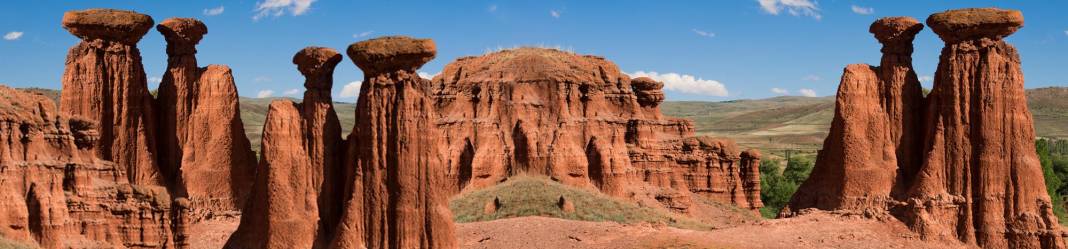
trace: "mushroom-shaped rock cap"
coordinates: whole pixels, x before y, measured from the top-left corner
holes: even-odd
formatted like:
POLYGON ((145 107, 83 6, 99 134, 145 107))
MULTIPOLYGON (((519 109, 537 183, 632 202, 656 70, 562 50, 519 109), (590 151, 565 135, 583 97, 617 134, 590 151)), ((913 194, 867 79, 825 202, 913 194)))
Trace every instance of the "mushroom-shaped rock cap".
POLYGON ((81 11, 69 11, 64 14, 62 21, 62 26, 75 36, 87 41, 98 39, 117 42, 132 45, 136 44, 147 32, 152 26, 154 22, 150 16, 130 11, 109 9, 89 9, 81 11))
POLYGON ((919 32, 923 29, 923 25, 917 20, 911 17, 884 17, 872 23, 868 31, 873 34, 878 41, 885 44, 892 43, 910 43, 918 32, 919 32))
POLYGON ((660 90, 663 88, 664 84, 653 79, 648 77, 639 77, 631 80, 631 84, 635 89, 640 90, 660 90))
POLYGON ((293 57, 292 62, 298 66, 298 70, 304 75, 309 77, 314 75, 318 75, 327 72, 332 72, 332 69, 341 61, 342 57, 337 51, 331 48, 310 46, 298 51, 293 57))
POLYGON ((966 40, 984 38, 1000 39, 1012 34, 1024 25, 1024 20, 1021 12, 1016 10, 1004 10, 996 8, 970 8, 966 9, 951 10, 939 13, 933 14, 926 20, 927 25, 943 40, 947 43, 953 43, 966 40))
POLYGON ((165 38, 169 42, 178 42, 194 44, 198 43, 208 31, 206 26, 199 20, 192 18, 170 18, 165 20, 155 27, 165 38))
POLYGON ((347 53, 352 61, 367 74, 377 74, 383 72, 402 70, 409 70, 414 71, 435 57, 436 53, 436 45, 431 39, 419 39, 403 36, 388 36, 354 43, 348 47, 347 53))

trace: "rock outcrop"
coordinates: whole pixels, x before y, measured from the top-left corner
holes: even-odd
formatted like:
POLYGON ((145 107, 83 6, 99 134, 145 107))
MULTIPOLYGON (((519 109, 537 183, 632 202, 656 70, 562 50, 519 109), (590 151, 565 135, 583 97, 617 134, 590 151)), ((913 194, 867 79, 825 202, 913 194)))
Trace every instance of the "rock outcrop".
POLYGON ((924 151, 925 159, 910 190, 905 220, 915 230, 925 237, 956 239, 986 248, 1061 248, 1065 246, 1057 219, 1053 214, 1050 198, 1047 194, 1041 168, 1034 149, 1034 127, 1025 97, 1023 75, 1017 50, 1001 39, 1023 26, 1023 17, 1019 11, 988 8, 952 10, 931 15, 926 23, 945 41, 932 91, 928 97, 924 151))
POLYGON ((134 184, 164 185, 164 179, 156 163, 155 154, 156 144, 152 97, 149 93, 139 51, 136 44, 154 24, 152 18, 146 15, 128 11, 104 9, 92 9, 81 11, 71 11, 64 14, 62 24, 66 30, 83 40, 69 50, 62 82, 63 86, 60 106, 63 113, 83 117, 98 124, 99 138, 94 147, 99 158, 114 162, 121 167, 122 173, 134 184))
POLYGON ((694 128, 689 120, 664 117, 657 106, 664 100, 663 83, 644 77, 632 79, 622 73, 614 63, 596 56, 580 55, 551 49, 519 48, 459 59, 447 65, 433 80, 435 106, 441 116, 436 125, 446 134, 443 141, 448 147, 446 163, 453 191, 457 192, 491 186, 517 174, 543 174, 565 184, 594 189, 616 197, 645 196, 659 200, 667 206, 679 207, 679 203, 689 203, 689 192, 718 201, 756 210, 760 207, 758 188, 746 188, 746 182, 759 182, 759 174, 745 173, 748 180, 743 179, 741 152, 732 141, 694 136, 694 128), (651 186, 672 191, 648 191, 639 186, 651 186), (662 193, 680 191, 667 195, 662 193))
POLYGON ((305 141, 307 136, 299 105, 287 100, 276 100, 270 104, 264 127, 260 162, 250 199, 243 210, 240 225, 226 243, 226 248, 312 248, 316 237, 318 210, 317 201, 318 187, 313 184, 311 176, 315 174, 311 160, 307 153, 305 141))
POLYGON ((357 102, 356 115, 358 122, 349 138, 348 161, 357 172, 352 184, 355 188, 346 206, 331 248, 457 248, 451 213, 447 207, 448 192, 445 188, 445 169, 438 149, 442 132, 434 125, 437 115, 430 93, 430 81, 419 77, 415 70, 435 57, 436 47, 432 40, 403 37, 383 37, 355 43, 349 46, 347 53, 352 61, 364 72, 364 82, 357 102))
POLYGON ((922 28, 918 21, 905 17, 879 19, 869 29, 883 45, 883 57, 881 66, 851 65, 846 68, 838 94, 835 118, 811 176, 799 189, 782 215, 790 216, 805 208, 861 212, 865 215, 889 214, 902 221, 925 238, 955 240, 985 248, 1064 248, 1062 233, 1045 188, 1041 167, 1034 151, 1034 128, 1026 102, 1019 56, 1015 48, 1001 40, 1024 25, 1021 12, 989 8, 952 10, 931 15, 926 22, 945 42, 931 93, 924 100, 911 67, 912 37, 922 28))
POLYGON ((0 187, 0 195, 5 201, 0 203, 0 236, 46 248, 123 247, 157 248, 174 247, 170 218, 172 214, 170 198, 164 187, 131 185, 124 173, 126 168, 98 158, 96 148, 99 137, 97 122, 81 117, 61 114, 53 101, 46 97, 0 86, 0 187))
POLYGON ((321 227, 319 231, 323 236, 320 242, 329 242, 337 223, 345 195, 345 176, 350 174, 344 171, 341 167, 340 161, 344 156, 342 147, 341 126, 334 109, 331 95, 334 68, 342 60, 342 56, 333 49, 321 47, 308 47, 299 51, 293 58, 293 63, 297 65, 300 72, 306 79, 304 85, 306 89, 301 107, 301 114, 306 134, 307 155, 311 157, 311 167, 313 171, 311 177, 312 185, 319 189, 317 195, 321 227))
POLYGON ((237 91, 230 68, 220 65, 213 65, 203 68, 197 66, 195 46, 207 32, 207 27, 199 20, 188 18, 170 18, 157 25, 157 29, 167 40, 168 68, 159 87, 157 105, 159 112, 159 163, 170 175, 168 182, 176 196, 188 198, 193 218, 197 219, 210 213, 240 210, 251 188, 256 168, 255 156, 245 135, 239 108, 237 91))

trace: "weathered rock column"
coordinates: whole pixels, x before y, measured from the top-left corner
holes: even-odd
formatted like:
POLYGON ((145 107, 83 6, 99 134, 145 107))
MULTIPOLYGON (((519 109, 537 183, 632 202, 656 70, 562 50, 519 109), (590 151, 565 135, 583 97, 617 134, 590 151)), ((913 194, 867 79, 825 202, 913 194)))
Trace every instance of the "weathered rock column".
POLYGON ((742 206, 749 209, 759 214, 760 210, 764 205, 760 198, 761 186, 760 174, 761 154, 759 150, 755 149, 749 149, 740 154, 741 159, 739 172, 740 172, 745 199, 747 200, 748 206, 742 206))
POLYGON ((331 93, 333 82, 333 73, 336 66, 343 57, 333 49, 321 47, 308 47, 299 51, 293 58, 293 63, 297 65, 300 72, 306 79, 304 85, 306 89, 301 107, 306 137, 307 153, 311 158, 312 173, 311 178, 312 184, 319 189, 318 202, 320 221, 320 235, 319 242, 329 242, 337 223, 344 198, 348 196, 343 194, 344 173, 340 167, 340 161, 343 155, 340 123, 334 109, 331 93))
POLYGON ((318 225, 317 188, 311 181, 312 169, 310 160, 305 148, 306 135, 298 105, 288 100, 275 100, 270 105, 264 125, 260 163, 252 193, 243 211, 239 228, 231 235, 224 248, 304 248, 313 248, 318 225))
POLYGON ((1019 55, 1014 47, 1001 39, 1023 27, 1023 16, 1019 11, 989 8, 952 10, 931 15, 926 23, 945 43, 935 77, 934 86, 928 97, 924 154, 926 159, 910 192, 906 222, 925 238, 956 239, 985 248, 1064 248, 1064 244, 1057 219, 1052 212, 1050 198, 1047 194, 1040 164, 1034 149, 1035 136, 1032 118, 1027 106, 1019 55))
POLYGON ((222 65, 212 65, 202 68, 197 66, 195 46, 207 32, 206 26, 198 20, 189 18, 171 18, 162 22, 156 29, 167 39, 168 69, 159 88, 159 102, 161 134, 160 139, 160 161, 171 174, 172 189, 178 197, 188 197, 191 203, 190 209, 199 217, 209 212, 238 210, 242 208, 251 188, 256 169, 255 155, 245 134, 240 112, 237 89, 230 68, 222 65))
POLYGON ((922 162, 922 149, 921 142, 922 126, 924 99, 921 86, 912 65, 913 42, 915 35, 923 29, 923 25, 913 18, 909 17, 889 17, 879 19, 870 26, 869 30, 883 46, 881 50, 883 54, 877 71, 879 80, 883 108, 888 116, 891 139, 894 143, 899 171, 898 177, 892 191, 892 197, 902 200, 914 175, 922 162))
POLYGON ((69 50, 62 82, 61 112, 84 117, 99 124, 99 138, 95 146, 99 158, 115 162, 133 184, 164 185, 164 180, 155 161, 156 142, 154 134, 156 130, 152 107, 152 98, 149 93, 139 51, 136 44, 155 23, 149 16, 129 11, 102 9, 91 9, 82 11, 65 12, 62 22, 63 28, 83 40, 69 50))
POLYGON ((448 189, 442 159, 443 155, 439 153, 441 134, 435 124, 437 114, 429 95, 430 81, 419 77, 415 70, 436 56, 435 44, 430 39, 415 39, 407 37, 382 37, 352 44, 348 49, 349 58, 364 72, 364 79, 356 110, 357 124, 351 137, 350 157, 361 175, 362 183, 354 183, 362 189, 355 190, 339 226, 332 248, 456 248, 452 218, 447 206, 448 189))

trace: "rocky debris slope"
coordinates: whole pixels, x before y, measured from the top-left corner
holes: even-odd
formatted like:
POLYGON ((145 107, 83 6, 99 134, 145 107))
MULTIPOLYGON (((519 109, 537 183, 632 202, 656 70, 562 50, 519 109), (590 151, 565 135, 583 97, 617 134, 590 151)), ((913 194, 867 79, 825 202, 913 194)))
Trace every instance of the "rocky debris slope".
POLYGON ((352 44, 348 49, 349 58, 364 72, 364 83, 359 96, 356 112, 358 122, 349 136, 348 164, 358 173, 351 180, 354 187, 343 214, 331 248, 456 248, 452 217, 446 203, 449 193, 445 188, 445 174, 438 141, 442 134, 434 124, 437 114, 430 96, 430 81, 417 76, 416 70, 435 56, 436 47, 432 40, 404 37, 382 37, 352 44))
POLYGON ((433 78, 435 108, 442 115, 436 124, 445 134, 443 141, 448 148, 446 163, 453 192, 489 187, 517 174, 547 175, 557 181, 574 186, 594 188, 612 196, 659 201, 681 212, 686 212, 689 193, 695 193, 720 201, 755 210, 763 205, 758 202, 759 194, 752 183, 759 183, 759 174, 746 173, 756 164, 742 164, 741 152, 732 141, 694 136, 693 124, 688 120, 663 117, 658 106, 664 99, 661 83, 648 78, 631 79, 620 71, 615 64, 603 58, 548 49, 521 48, 472 57, 460 58, 446 66, 441 74, 433 78))
POLYGON ((191 202, 191 212, 198 219, 212 213, 218 214, 240 210, 250 190, 255 169, 255 156, 245 135, 239 108, 237 91, 230 68, 222 65, 212 65, 202 68, 197 66, 195 46, 207 32, 207 27, 199 20, 188 18, 170 18, 157 25, 157 29, 167 40, 168 68, 160 84, 157 103, 159 117, 159 166, 171 174, 167 185, 173 187, 176 196, 188 198, 191 202))
POLYGON ((1023 88, 1023 80, 1018 52, 1002 39, 1022 27, 1023 17, 1019 11, 988 8, 952 10, 931 15, 926 22, 945 42, 932 91, 925 99, 917 94, 918 83, 910 66, 911 37, 923 27, 912 18, 885 18, 873 23, 871 31, 884 46, 882 66, 851 65, 845 70, 838 95, 835 119, 811 177, 800 188, 781 215, 790 216, 809 208, 863 213, 868 216, 896 217, 926 239, 956 240, 985 248, 1064 248, 1063 235, 1046 191, 1041 169, 1033 147, 1035 135, 1023 88))
POLYGON ((146 15, 128 11, 104 9, 90 9, 82 11, 71 11, 64 14, 62 24, 66 30, 83 40, 69 50, 62 82, 63 87, 60 106, 63 113, 84 117, 99 124, 100 139, 96 141, 95 150, 100 159, 112 161, 123 168, 123 172, 132 184, 164 185, 164 179, 157 165, 155 155, 156 144, 152 97, 149 93, 139 51, 136 44, 154 24, 153 19, 146 15))

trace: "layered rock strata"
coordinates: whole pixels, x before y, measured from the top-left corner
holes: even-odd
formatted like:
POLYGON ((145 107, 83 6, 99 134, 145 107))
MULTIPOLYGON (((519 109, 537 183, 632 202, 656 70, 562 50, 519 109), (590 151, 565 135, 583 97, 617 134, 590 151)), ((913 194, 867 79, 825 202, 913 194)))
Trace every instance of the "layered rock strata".
MULTIPOLYGON (((694 136, 693 124, 687 120, 664 117, 657 106, 664 100, 663 83, 644 77, 632 79, 622 73, 614 63, 596 56, 581 55, 549 49, 521 48, 472 57, 463 57, 448 65, 433 80, 435 107, 441 116, 436 125, 445 133, 444 141, 448 147, 446 163, 453 191, 457 192, 494 185, 516 174, 546 175, 565 184, 596 189, 607 194, 622 197, 631 196, 638 190, 630 187, 647 185, 689 193, 755 210, 760 207, 758 189, 746 188, 745 182, 759 182, 758 174, 746 173, 750 180, 743 180, 741 152, 732 141, 694 136)), ((662 198, 668 207, 687 202, 668 199, 689 197, 673 193, 672 198, 662 198)))
POLYGON ((952 10, 931 15, 926 22, 945 43, 931 93, 923 99, 910 64, 911 38, 922 28, 918 21, 905 17, 879 19, 870 30, 884 46, 882 66, 851 65, 845 70, 839 90, 834 122, 811 176, 799 189, 783 213, 786 217, 806 208, 830 210, 861 211, 866 215, 889 214, 904 222, 925 238, 957 240, 984 248, 1064 248, 1062 233, 1045 188, 1042 172, 1033 148, 1034 128, 1026 102, 1019 56, 1015 48, 1001 40, 1024 25, 1021 12, 989 8, 952 10))
POLYGON ((0 197, 7 201, 0 203, 0 236, 45 248, 120 247, 155 248, 174 247, 171 219, 172 211, 171 199, 164 187, 131 185, 124 173, 125 169, 113 163, 99 159, 96 149, 100 136, 96 122, 83 117, 61 114, 53 101, 46 97, 0 86, 0 177, 0 197))
POLYGON ((171 172, 170 184, 176 196, 189 198, 194 216, 203 216, 210 212, 236 211, 242 207, 251 187, 256 168, 255 156, 245 135, 240 113, 237 90, 230 68, 222 65, 211 65, 202 68, 197 66, 195 46, 207 32, 206 26, 198 20, 189 18, 170 18, 158 25, 157 30, 167 39, 168 69, 160 85, 157 102, 160 116, 159 162, 166 171, 171 172))

